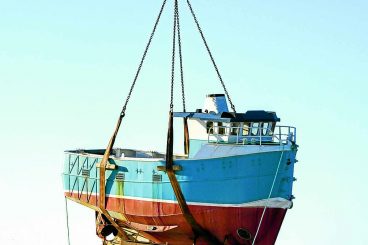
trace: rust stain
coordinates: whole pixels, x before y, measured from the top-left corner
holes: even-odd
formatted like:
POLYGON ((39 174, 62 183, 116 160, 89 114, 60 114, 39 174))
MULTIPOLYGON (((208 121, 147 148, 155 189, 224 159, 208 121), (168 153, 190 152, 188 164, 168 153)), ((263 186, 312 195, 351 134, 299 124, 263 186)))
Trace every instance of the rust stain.
POLYGON ((123 196, 124 196, 124 181, 118 180, 116 182, 116 195, 123 196))

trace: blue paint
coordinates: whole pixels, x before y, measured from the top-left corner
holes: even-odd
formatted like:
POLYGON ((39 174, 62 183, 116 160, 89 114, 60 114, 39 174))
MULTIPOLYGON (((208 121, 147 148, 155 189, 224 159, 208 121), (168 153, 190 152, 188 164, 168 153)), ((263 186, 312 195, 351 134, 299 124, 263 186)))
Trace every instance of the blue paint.
POLYGON ((197 152, 201 149, 202 145, 206 144, 208 142, 203 140, 198 140, 190 139, 189 156, 189 158, 193 158, 197 152))
MULTIPOLYGON (((281 155, 281 151, 275 152, 259 153, 201 160, 191 159, 175 160, 174 164, 181 165, 183 169, 176 174, 184 195, 188 202, 195 202, 221 204, 239 204, 267 198, 269 193, 279 160, 281 155)), ((118 170, 106 170, 106 194, 117 195, 118 183, 115 179, 118 173, 124 173, 125 177, 123 192, 125 196, 172 201, 176 200, 166 173, 157 171, 157 166, 164 166, 166 162, 162 160, 152 161, 128 160, 116 160, 110 159, 111 163, 118 165, 118 170), (162 182, 153 182, 153 174, 162 175, 162 182)), ((96 194, 98 190, 98 181, 99 175, 94 163, 101 161, 99 157, 66 153, 64 176, 64 190, 82 191, 96 194), (82 168, 90 169, 90 178, 82 177, 82 168), (69 176, 69 167, 74 165, 69 176)), ((292 189, 295 151, 286 151, 282 159, 278 176, 271 197, 281 197, 287 199, 291 197, 292 189), (291 164, 287 165, 290 158, 291 164)), ((200 148, 201 142, 191 140, 191 147, 194 151, 200 148)))

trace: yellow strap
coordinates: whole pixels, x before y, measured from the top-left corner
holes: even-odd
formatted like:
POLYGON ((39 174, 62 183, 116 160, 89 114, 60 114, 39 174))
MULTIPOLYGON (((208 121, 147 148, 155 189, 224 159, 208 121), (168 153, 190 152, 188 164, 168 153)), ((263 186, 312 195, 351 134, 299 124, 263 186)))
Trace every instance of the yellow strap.
POLYGON ((187 156, 189 153, 189 136, 188 123, 187 118, 182 119, 184 120, 184 151, 187 156))
MULTIPOLYGON (((103 157, 100 164, 99 172, 100 176, 99 183, 99 211, 106 216, 106 217, 109 221, 118 231, 120 237, 127 241, 129 240, 125 232, 115 221, 106 210, 106 193, 105 189, 106 183, 105 177, 106 179, 105 171, 106 173, 106 165, 108 164, 108 160, 112 150, 115 140, 121 124, 124 115, 120 115, 115 129, 106 149, 103 157)), ((122 214, 125 219, 127 220, 124 214, 122 214)))
POLYGON ((222 244, 217 238, 208 231, 199 225, 191 213, 187 204, 176 177, 173 166, 173 113, 169 111, 169 120, 167 137, 166 160, 166 170, 171 184, 177 200, 180 208, 186 221, 191 227, 196 237, 197 236, 203 236, 209 243, 214 245, 218 245, 222 244))

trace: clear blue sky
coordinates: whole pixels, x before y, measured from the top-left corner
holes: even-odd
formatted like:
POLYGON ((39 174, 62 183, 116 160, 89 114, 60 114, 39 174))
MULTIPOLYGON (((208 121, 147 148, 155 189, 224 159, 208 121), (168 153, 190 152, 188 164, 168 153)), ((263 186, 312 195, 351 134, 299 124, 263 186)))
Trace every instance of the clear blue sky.
MULTIPOLYGON (((310 244, 368 244, 368 239, 365 235, 368 217, 365 205, 368 201, 366 192, 368 163, 365 152, 367 138, 368 76, 368 1, 310 0, 306 1, 192 0, 193 4, 238 112, 253 109, 276 110, 284 125, 294 125, 298 128, 299 162, 296 166, 295 200, 293 209, 288 212, 277 243, 281 245, 310 244)), ((111 1, 0 1, 0 146, 2 158, 0 176, 2 221, 0 225, 0 244, 56 244, 66 244, 65 215, 61 178, 63 150, 79 148, 101 148, 106 146, 161 3, 157 0, 111 1)), ((168 0, 169 6, 164 15, 130 104, 117 142, 117 146, 164 150, 169 97, 170 61, 172 17, 172 1, 168 0)), ((221 93, 221 88, 185 5, 181 4, 183 45, 188 109, 193 110, 202 106, 205 93, 221 93)), ((94 213, 71 203, 72 244, 99 244, 94 235, 94 213)), ((179 88, 176 87, 176 109, 180 110, 179 88)))

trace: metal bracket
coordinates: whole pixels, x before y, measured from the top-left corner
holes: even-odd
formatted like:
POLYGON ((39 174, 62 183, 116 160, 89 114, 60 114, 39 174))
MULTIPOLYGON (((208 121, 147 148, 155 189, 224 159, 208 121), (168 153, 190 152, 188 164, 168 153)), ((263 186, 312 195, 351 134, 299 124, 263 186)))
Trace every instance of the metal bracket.
MULTIPOLYGON (((182 171, 183 169, 181 165, 173 165, 172 167, 173 171, 182 171)), ((157 166, 157 170, 159 171, 163 171, 166 172, 167 170, 166 166, 157 166)))
MULTIPOLYGON (((107 170, 115 170, 117 167, 117 165, 108 163, 106 163, 105 168, 107 170)), ((101 162, 99 163, 97 163, 96 166, 97 168, 101 168, 101 162)))

